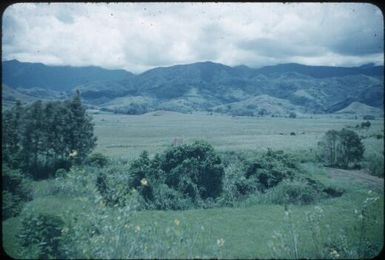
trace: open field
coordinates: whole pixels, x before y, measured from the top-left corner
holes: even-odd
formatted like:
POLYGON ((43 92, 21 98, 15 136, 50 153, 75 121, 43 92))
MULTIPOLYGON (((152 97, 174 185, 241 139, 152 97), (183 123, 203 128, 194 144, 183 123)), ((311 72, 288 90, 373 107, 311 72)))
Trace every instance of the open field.
MULTIPOLYGON (((95 125, 95 133, 98 138, 98 145, 96 150, 110 156, 132 159, 137 157, 142 150, 146 150, 150 153, 160 152, 170 145, 175 138, 182 138, 184 143, 189 143, 193 140, 206 140, 220 151, 266 150, 267 148, 294 151, 313 149, 317 148, 317 143, 325 132, 332 129, 339 130, 345 127, 354 127, 362 122, 362 119, 341 119, 325 116, 319 116, 315 118, 302 118, 242 117, 232 117, 224 115, 208 115, 203 113, 185 114, 170 112, 160 112, 141 115, 93 114, 95 125)), ((374 120, 371 127, 367 130, 360 130, 352 129, 364 136, 370 136, 378 133, 383 135, 383 120, 374 120)), ((371 147, 367 150, 379 152, 384 149, 383 139, 377 139, 373 138, 364 138, 364 144, 371 147)))

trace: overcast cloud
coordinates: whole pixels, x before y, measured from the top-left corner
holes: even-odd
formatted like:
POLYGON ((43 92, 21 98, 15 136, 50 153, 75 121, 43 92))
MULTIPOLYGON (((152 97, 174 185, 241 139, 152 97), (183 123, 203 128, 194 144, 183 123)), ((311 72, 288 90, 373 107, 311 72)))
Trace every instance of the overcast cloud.
POLYGON ((207 60, 233 66, 243 64, 252 67, 292 62, 314 65, 354 66, 372 62, 378 64, 383 64, 384 39, 382 13, 376 6, 368 4, 326 3, 322 4, 300 3, 296 4, 264 3, 116 3, 107 4, 87 3, 56 3, 46 4, 20 3, 8 7, 3 14, 3 60, 16 59, 27 62, 39 62, 51 65, 67 65, 78 66, 93 65, 108 68, 122 68, 137 73, 155 67, 190 63, 207 60))

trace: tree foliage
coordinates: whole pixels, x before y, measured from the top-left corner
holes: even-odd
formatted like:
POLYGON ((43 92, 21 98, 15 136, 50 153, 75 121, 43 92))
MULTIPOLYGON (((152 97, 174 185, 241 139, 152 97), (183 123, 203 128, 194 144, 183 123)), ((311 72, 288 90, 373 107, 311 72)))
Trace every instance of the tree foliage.
POLYGON ((8 218, 17 216, 21 211, 25 202, 32 200, 32 190, 30 184, 26 178, 21 174, 19 170, 14 170, 3 164, 2 167, 2 182, 3 188, 2 192, 3 198, 2 208, 3 212, 2 216, 4 220, 8 218))
POLYGON ((363 157, 364 150, 364 146, 358 134, 351 130, 345 129, 339 130, 341 131, 331 130, 327 131, 320 142, 318 144, 320 148, 321 154, 322 159, 326 165, 347 168, 353 164, 359 162, 363 157))
POLYGON ((2 125, 2 141, 3 163, 7 163, 11 168, 20 168, 23 172, 27 172, 37 179, 49 177, 59 168, 63 168, 68 169, 73 163, 81 163, 96 145, 96 139, 93 134, 93 126, 91 117, 87 114, 81 103, 79 91, 76 96, 70 101, 58 102, 60 101, 44 103, 37 101, 29 105, 24 106, 19 102, 11 109, 3 112, 2 125))

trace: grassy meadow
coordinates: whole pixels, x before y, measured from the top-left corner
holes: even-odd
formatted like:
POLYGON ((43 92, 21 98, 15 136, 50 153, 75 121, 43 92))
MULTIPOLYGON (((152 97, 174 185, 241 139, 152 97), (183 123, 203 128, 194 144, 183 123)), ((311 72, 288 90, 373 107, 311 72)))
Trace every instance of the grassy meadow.
POLYGON ((384 201, 383 178, 369 175, 366 170, 342 170, 324 167, 314 159, 317 143, 325 132, 332 129, 338 130, 348 127, 360 135, 365 146, 364 161, 374 153, 383 153, 384 142, 383 135, 383 120, 372 120, 369 129, 354 129, 364 120, 323 116, 312 118, 233 117, 222 115, 210 115, 202 113, 184 114, 160 111, 142 115, 122 115, 99 112, 93 114, 96 135, 98 139, 96 150, 114 160, 122 159, 129 162, 138 157, 143 150, 147 150, 151 156, 164 150, 171 145, 175 138, 182 139, 184 143, 190 143, 194 140, 205 140, 219 152, 260 152, 268 149, 281 150, 293 154, 301 160, 301 167, 308 175, 324 184, 343 189, 344 193, 339 197, 325 199, 309 205, 274 205, 259 195, 251 196, 232 207, 179 210, 148 210, 134 211, 135 206, 122 208, 108 208, 102 202, 94 187, 96 177, 91 170, 74 170, 65 178, 57 178, 33 182, 33 200, 27 203, 21 215, 3 221, 3 246, 7 254, 16 258, 28 258, 28 253, 23 251, 16 237, 21 225, 21 217, 30 212, 40 212, 61 216, 69 228, 60 232, 73 234, 65 239, 83 241, 80 247, 81 258, 130 258, 127 251, 140 258, 313 258, 358 258, 363 255, 371 257, 379 253, 383 246, 384 228, 384 201), (97 235, 90 237, 76 233, 76 225, 71 222, 73 218, 83 219, 83 226, 90 223, 101 228, 105 236, 97 235), (365 243, 370 243, 370 253, 367 247, 365 243), (382 138, 376 138, 377 134, 382 134, 382 138))
MULTIPOLYGON (((95 133, 98 138, 98 144, 95 150, 110 156, 128 159, 136 158, 145 149, 151 154, 161 151, 172 144, 174 138, 183 139, 183 143, 189 143, 194 140, 206 140, 219 151, 261 151, 269 148, 294 152, 317 148, 317 143, 325 132, 332 129, 338 130, 347 127, 354 127, 362 122, 362 119, 343 119, 330 116, 318 116, 303 118, 244 117, 233 117, 225 115, 208 115, 204 113, 183 114, 179 113, 162 111, 139 115, 125 115, 108 113, 94 114, 95 133)), ((355 130, 361 135, 367 137, 377 133, 383 133, 383 120, 371 121, 373 127, 363 130, 355 130)), ((383 139, 365 138, 363 142, 371 148, 367 151, 383 151, 383 139)))

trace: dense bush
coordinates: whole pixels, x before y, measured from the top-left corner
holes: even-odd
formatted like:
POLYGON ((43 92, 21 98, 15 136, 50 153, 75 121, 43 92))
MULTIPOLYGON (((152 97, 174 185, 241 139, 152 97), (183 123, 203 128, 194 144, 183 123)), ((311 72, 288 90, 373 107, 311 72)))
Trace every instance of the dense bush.
POLYGON ((339 131, 332 130, 327 131, 318 145, 320 149, 320 156, 322 161, 328 166, 335 166, 344 168, 348 168, 349 166, 357 164, 363 157, 364 150, 364 146, 358 134, 351 130, 343 129, 339 131))
POLYGON ((259 191, 264 191, 275 186, 283 180, 293 178, 295 174, 298 170, 297 161, 290 155, 286 154, 282 151, 273 151, 270 149, 265 153, 264 153, 251 162, 248 162, 246 166, 245 178, 253 181, 255 187, 257 187, 259 191))
POLYGON ((62 253, 60 249, 60 242, 62 230, 64 227, 64 223, 61 218, 52 215, 40 214, 31 214, 23 217, 21 230, 18 236, 20 243, 27 252, 28 250, 29 257, 34 258, 62 258, 62 253))
POLYGON ((103 167, 107 165, 108 161, 108 158, 104 155, 101 153, 93 153, 87 158, 86 162, 87 164, 99 167, 103 167))
POLYGON ((3 201, 2 206, 3 212, 2 216, 3 220, 8 218, 17 216, 21 211, 25 202, 32 199, 32 191, 29 180, 21 174, 19 170, 15 170, 11 169, 4 164, 2 167, 2 181, 3 189, 2 193, 3 197, 3 201))
POLYGON ((146 208, 161 209, 182 209, 194 207, 205 207, 205 205, 219 196, 222 191, 222 180, 224 173, 224 169, 221 163, 221 159, 210 145, 204 142, 197 141, 189 145, 183 145, 171 147, 163 153, 155 155, 151 160, 145 150, 138 159, 134 160, 131 164, 124 180, 120 179, 116 173, 110 174, 101 174, 97 179, 97 188, 107 205, 124 205, 125 198, 129 198, 132 190, 137 191, 142 199, 142 203, 146 208))
POLYGON ((322 194, 313 186, 310 185, 303 181, 297 180, 290 181, 284 180, 279 184, 275 187, 269 190, 267 195, 269 199, 272 203, 281 204, 294 204, 305 205, 313 203, 320 199, 322 194))

